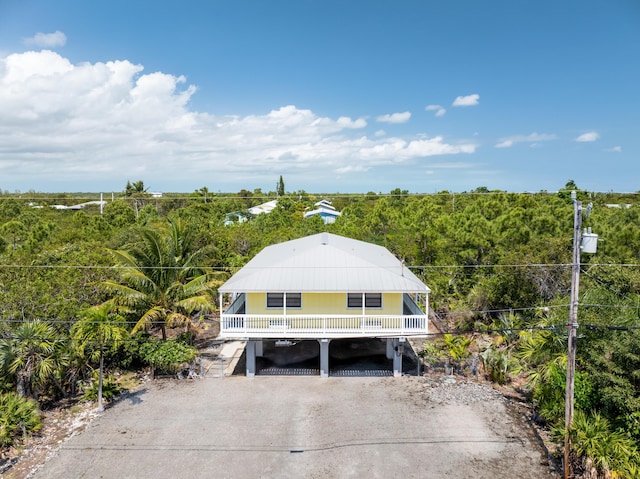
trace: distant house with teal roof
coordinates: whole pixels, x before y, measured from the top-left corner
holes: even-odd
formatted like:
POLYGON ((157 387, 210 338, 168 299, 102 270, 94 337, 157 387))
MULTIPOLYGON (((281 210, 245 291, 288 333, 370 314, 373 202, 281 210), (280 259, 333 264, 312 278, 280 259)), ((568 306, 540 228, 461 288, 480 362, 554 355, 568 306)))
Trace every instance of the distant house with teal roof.
POLYGON ((225 216, 224 226, 228 226, 237 223, 243 223, 247 221, 252 217, 262 214, 269 213, 277 207, 277 200, 273 200, 268 202, 252 207, 245 211, 239 211, 228 213, 225 216))

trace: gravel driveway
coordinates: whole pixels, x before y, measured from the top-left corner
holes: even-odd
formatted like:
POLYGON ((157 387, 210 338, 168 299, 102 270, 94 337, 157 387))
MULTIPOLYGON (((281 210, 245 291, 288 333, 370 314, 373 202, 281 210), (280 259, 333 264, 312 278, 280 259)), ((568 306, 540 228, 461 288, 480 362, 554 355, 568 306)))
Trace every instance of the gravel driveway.
POLYGON ((524 419, 508 407, 506 401, 489 387, 473 383, 433 386, 424 378, 411 377, 393 378, 354 377, 321 379, 316 377, 227 377, 187 381, 156 381, 110 408, 83 432, 67 440, 53 457, 34 474, 35 479, 82 478, 362 478, 529 478, 541 479, 557 477, 550 472, 545 453, 524 419))

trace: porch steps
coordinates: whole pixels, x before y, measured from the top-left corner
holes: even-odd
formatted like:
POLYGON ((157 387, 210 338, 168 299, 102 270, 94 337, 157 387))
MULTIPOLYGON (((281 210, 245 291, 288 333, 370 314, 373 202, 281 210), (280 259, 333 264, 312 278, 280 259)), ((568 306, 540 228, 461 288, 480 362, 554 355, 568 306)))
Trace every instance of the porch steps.
POLYGON ((224 376, 231 376, 237 365, 244 351, 246 343, 245 341, 226 341, 222 346, 220 353, 220 357, 226 359, 227 365, 224 371, 224 376))

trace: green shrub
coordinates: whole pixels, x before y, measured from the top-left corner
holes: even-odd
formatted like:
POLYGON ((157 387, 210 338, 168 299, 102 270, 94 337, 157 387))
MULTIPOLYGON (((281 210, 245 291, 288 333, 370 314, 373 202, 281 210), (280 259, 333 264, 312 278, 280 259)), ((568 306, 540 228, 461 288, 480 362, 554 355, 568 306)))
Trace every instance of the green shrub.
MULTIPOLYGON (((552 424, 564 421, 565 407, 566 373, 566 368, 554 362, 550 362, 547 366, 541 380, 539 380, 533 389, 533 400, 542 418, 552 424)), ((580 371, 575 371, 574 395, 575 409, 590 410, 593 404, 593 388, 587 373, 580 371)))
POLYGON ((195 359, 197 352, 196 348, 179 342, 169 341, 154 341, 143 344, 140 348, 140 352, 142 359, 157 371, 172 374, 178 373, 184 363, 189 363, 195 359))
POLYGON ((15 385, 14 378, 15 380, 15 375, 0 374, 0 394, 10 392, 15 389, 15 385))
MULTIPOLYGON (((109 375, 104 377, 103 376, 102 395, 103 399, 108 402, 113 400, 121 391, 121 389, 113 375, 109 375)), ((96 401, 98 397, 99 379, 97 370, 94 374, 93 379, 83 387, 83 400, 88 401, 96 401)))
MULTIPOLYGON (((639 452, 635 443, 631 437, 624 433, 612 429, 608 420, 596 412, 588 414, 576 409, 570 434, 572 450, 578 455, 590 458, 600 473, 614 473, 613 477, 626 478, 638 477, 636 474, 640 466, 638 459, 639 452)), ((560 435, 560 431, 555 432, 560 435)))
POLYGON ((145 362, 141 356, 140 347, 148 342, 150 337, 145 330, 134 335, 128 340, 122 342, 119 346, 116 351, 112 351, 104 357, 108 357, 111 364, 128 370, 141 368, 145 362))
POLYGON ((33 400, 22 397, 15 393, 11 392, 4 394, 0 394, 0 446, 4 447, 13 445, 19 436, 23 437, 40 429, 41 425, 41 421, 40 412, 37 403, 33 400))
POLYGON ((515 361, 510 355, 509 351, 489 347, 479 354, 488 377, 491 381, 500 384, 505 384, 511 380, 510 371, 512 371, 514 367, 515 361))
POLYGON ((434 367, 441 358, 440 352, 434 342, 429 341, 425 341, 423 345, 423 349, 418 353, 425 363, 431 367, 434 367))

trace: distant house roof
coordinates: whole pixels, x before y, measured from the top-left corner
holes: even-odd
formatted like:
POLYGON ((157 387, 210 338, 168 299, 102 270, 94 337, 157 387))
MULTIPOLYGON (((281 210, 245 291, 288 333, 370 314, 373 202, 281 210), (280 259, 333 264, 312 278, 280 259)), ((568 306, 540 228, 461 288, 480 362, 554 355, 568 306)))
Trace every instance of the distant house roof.
POLYGON ((306 218, 313 216, 318 215, 322 217, 325 223, 330 223, 334 222, 337 217, 341 215, 333 206, 330 201, 326 200, 322 200, 314 204, 317 208, 311 211, 305 212, 303 216, 306 218))
MULTIPOLYGON (((70 206, 62 205, 51 205, 51 209, 52 208, 60 210, 78 210, 83 209, 87 206, 92 205, 97 205, 102 206, 106 205, 106 201, 91 201, 87 202, 70 206)), ((37 206, 32 206, 35 207, 39 207, 37 206)))
POLYGON ((327 208, 332 210, 336 210, 335 209, 332 204, 329 200, 324 199, 315 203, 315 206, 327 208))
POLYGON ((430 289, 384 247, 328 233, 322 233, 266 247, 231 278, 219 288, 219 292, 255 292, 262 291, 285 292, 388 292, 424 293, 430 289))
POLYGON ((268 213, 270 212, 277 207, 277 200, 273 200, 250 208, 247 210, 252 214, 256 215, 264 213, 268 213))
POLYGON ((231 225, 235 223, 241 223, 246 222, 249 218, 249 214, 254 215, 258 215, 264 213, 268 213, 275 209, 277 205, 277 200, 273 200, 268 202, 252 207, 245 211, 239 211, 227 213, 225 217, 224 225, 227 226, 231 225))

